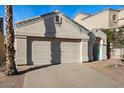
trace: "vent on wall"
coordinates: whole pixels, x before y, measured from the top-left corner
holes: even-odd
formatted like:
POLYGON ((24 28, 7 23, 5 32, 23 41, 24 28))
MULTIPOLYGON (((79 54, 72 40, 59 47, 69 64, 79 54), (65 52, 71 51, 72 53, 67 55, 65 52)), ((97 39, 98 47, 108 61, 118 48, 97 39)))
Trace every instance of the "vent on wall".
POLYGON ((114 21, 116 23, 118 20, 117 16, 118 15, 114 14, 112 16, 113 23, 114 21))
POLYGON ((60 16, 56 16, 55 19, 55 23, 58 24, 62 24, 62 18, 60 16))

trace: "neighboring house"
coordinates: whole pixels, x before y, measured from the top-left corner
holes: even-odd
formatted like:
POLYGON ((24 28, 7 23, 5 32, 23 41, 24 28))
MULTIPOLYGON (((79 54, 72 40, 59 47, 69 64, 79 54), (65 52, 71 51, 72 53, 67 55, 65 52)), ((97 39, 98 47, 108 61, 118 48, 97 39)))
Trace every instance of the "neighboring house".
POLYGON ((16 59, 16 64, 26 64, 30 65, 34 64, 35 65, 51 64, 66 63, 80 63, 85 61, 89 61, 88 51, 88 45, 89 37, 88 35, 89 31, 85 28, 69 18, 62 13, 58 11, 54 11, 54 12, 49 13, 39 16, 22 21, 15 24, 15 29, 14 27, 15 33, 15 39, 16 59))
MULTIPOLYGON (((112 9, 108 8, 110 9, 105 9, 94 14, 87 14, 81 13, 77 14, 74 20, 78 23, 90 30, 91 32, 95 30, 95 28, 97 32, 99 28, 100 31, 100 29, 111 28, 116 28, 124 26, 124 8, 120 9, 121 10, 116 10, 112 9)), ((118 58, 122 57, 122 56, 124 53, 124 52, 122 53, 121 51, 121 53, 118 51, 124 50, 124 49, 119 49, 121 50, 117 49, 113 49, 117 51, 112 51, 114 52, 110 54, 113 54, 113 57, 116 58, 115 56, 118 55, 117 59, 118 58)), ((101 37, 101 35, 98 36, 101 37)))
POLYGON ((4 43, 4 39, 3 30, 3 19, 4 18, 0 17, 0 65, 2 61, 3 62, 5 58, 4 43))
POLYGON ((120 27, 124 25, 124 8, 120 9, 121 10, 116 10, 112 9, 108 8, 110 9, 105 9, 98 12, 94 14, 90 14, 78 13, 75 18, 74 20, 79 23, 82 24, 82 25, 90 30, 94 29, 109 28, 113 28, 120 27))

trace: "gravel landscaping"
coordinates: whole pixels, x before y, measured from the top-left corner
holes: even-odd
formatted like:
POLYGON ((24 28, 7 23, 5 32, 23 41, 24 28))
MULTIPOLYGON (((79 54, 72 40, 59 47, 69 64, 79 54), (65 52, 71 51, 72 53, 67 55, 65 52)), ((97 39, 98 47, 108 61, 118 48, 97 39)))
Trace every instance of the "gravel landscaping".
POLYGON ((5 76, 1 78, 0 79, 0 88, 21 88, 23 86, 24 80, 24 75, 17 75, 15 76, 5 76))
POLYGON ((119 82, 119 83, 124 85, 124 63, 120 62, 122 61, 118 59, 110 59, 106 61, 102 61, 98 62, 98 61, 86 63, 86 65, 87 65, 93 69, 94 69, 99 72, 105 75, 118 82, 119 82))

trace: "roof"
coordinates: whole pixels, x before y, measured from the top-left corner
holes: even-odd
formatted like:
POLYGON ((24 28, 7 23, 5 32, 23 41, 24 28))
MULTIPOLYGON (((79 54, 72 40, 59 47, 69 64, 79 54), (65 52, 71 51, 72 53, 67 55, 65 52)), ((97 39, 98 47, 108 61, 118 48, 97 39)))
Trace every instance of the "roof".
POLYGON ((108 9, 104 9, 95 13, 96 14, 92 14, 82 19, 83 20, 93 16, 98 14, 102 12, 110 10, 119 12, 121 10, 110 9, 112 8, 106 8, 108 9))
POLYGON ((79 11, 76 15, 76 16, 80 14, 87 15, 91 15, 91 14, 80 12, 79 11))
POLYGON ((26 23, 30 22, 41 19, 44 17, 54 14, 60 14, 67 18, 75 24, 84 29, 87 31, 89 31, 89 30, 75 21, 67 16, 64 15, 64 14, 57 10, 54 11, 49 13, 48 13, 38 16, 27 19, 16 23, 15 26, 16 27, 17 27, 26 23))
POLYGON ((25 20, 18 22, 15 23, 16 26, 19 25, 23 24, 30 21, 34 21, 36 19, 44 17, 52 14, 56 14, 60 13, 60 12, 56 10, 56 11, 51 12, 49 13, 43 14, 39 16, 34 16, 36 17, 29 18, 25 20))
POLYGON ((121 7, 123 8, 118 9, 119 11, 124 10, 124 7, 121 7))
POLYGON ((66 17, 77 25, 83 28, 87 31, 90 31, 88 29, 78 23, 72 19, 71 20, 68 16, 64 16, 66 17))

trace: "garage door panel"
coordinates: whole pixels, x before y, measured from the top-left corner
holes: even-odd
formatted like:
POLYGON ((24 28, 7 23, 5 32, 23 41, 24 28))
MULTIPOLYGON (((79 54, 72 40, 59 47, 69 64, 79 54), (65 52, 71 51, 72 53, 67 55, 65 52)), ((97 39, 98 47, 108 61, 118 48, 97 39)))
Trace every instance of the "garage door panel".
POLYGON ((51 62, 51 58, 50 54, 51 54, 50 46, 50 42, 48 41, 41 40, 37 41, 39 40, 34 40, 32 43, 32 60, 33 64, 37 65, 40 64, 50 64, 51 62))
POLYGON ((62 45, 61 44, 62 48, 61 47, 62 54, 61 55, 62 63, 77 63, 78 62, 79 64, 80 60, 80 42, 79 41, 75 42, 77 41, 73 42, 73 40, 69 42, 63 42, 61 43, 62 45))

